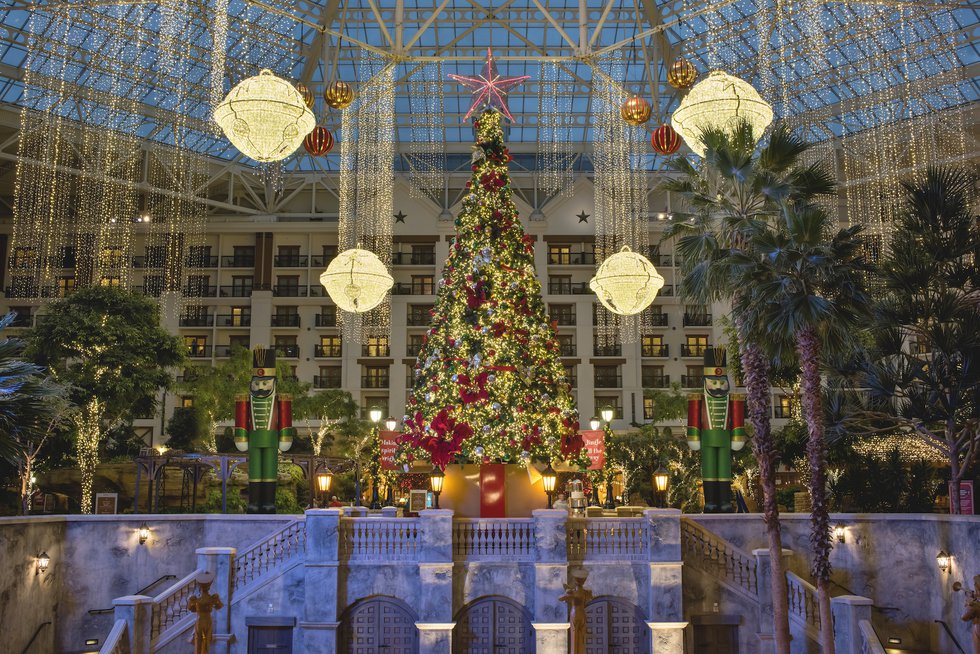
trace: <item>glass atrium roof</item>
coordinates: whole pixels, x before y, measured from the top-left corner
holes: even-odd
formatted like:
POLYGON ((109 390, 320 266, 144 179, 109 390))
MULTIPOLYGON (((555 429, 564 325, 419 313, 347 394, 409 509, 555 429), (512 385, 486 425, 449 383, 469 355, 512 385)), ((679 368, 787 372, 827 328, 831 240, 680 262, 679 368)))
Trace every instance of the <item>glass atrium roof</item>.
MULTIPOLYGON (((655 112, 647 130, 666 120, 681 98, 666 81, 670 63, 683 55, 702 73, 718 67, 751 81, 782 117, 822 140, 907 118, 971 105, 979 96, 978 4, 953 0, 858 0, 847 2, 812 0, 497 0, 488 3, 475 0, 170 0, 126 3, 113 0, 3 0, 0 9, 0 104, 41 108, 55 102, 57 111, 81 121, 100 121, 153 141, 172 145, 178 133, 184 146, 220 160, 242 160, 238 151, 208 121, 214 104, 232 85, 264 68, 309 87, 317 98, 315 109, 321 123, 339 132, 339 112, 325 108, 321 95, 326 81, 342 79, 361 89, 387 66, 394 66, 395 137, 401 154, 437 149, 450 153, 450 162, 466 165, 473 131, 461 121, 470 104, 470 93, 446 76, 477 74, 491 46, 501 75, 532 77, 510 94, 509 106, 516 119, 506 135, 521 164, 532 168, 545 143, 557 141, 574 151, 587 150, 593 136, 593 78, 599 70, 628 92, 650 98, 655 112), (24 93, 25 83, 40 91, 24 93)), ((313 159, 301 150, 285 164, 295 170, 336 169, 336 156, 313 159)))

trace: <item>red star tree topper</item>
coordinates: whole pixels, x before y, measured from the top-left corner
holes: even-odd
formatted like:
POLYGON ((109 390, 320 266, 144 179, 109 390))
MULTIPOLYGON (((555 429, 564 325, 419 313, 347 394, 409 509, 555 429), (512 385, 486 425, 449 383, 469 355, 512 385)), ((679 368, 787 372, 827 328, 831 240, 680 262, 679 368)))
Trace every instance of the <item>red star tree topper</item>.
POLYGON ((476 144, 471 180, 456 222, 457 232, 439 284, 433 318, 416 363, 414 385, 405 418, 406 433, 402 436, 402 453, 406 460, 428 459, 439 468, 455 460, 529 462, 532 457, 542 461, 572 460, 577 465, 588 465, 578 433, 578 417, 562 361, 554 324, 549 321, 534 268, 533 239, 524 233, 512 196, 507 165, 511 158, 503 142, 500 112, 487 108, 475 122, 476 144))
POLYGON ((530 78, 529 76, 524 76, 508 78, 501 77, 498 72, 490 48, 488 48, 487 60, 480 75, 476 77, 463 76, 450 74, 450 78, 470 89, 473 94, 473 101, 463 121, 468 121, 475 111, 485 106, 498 109, 512 122, 515 122, 507 106, 507 92, 530 78))

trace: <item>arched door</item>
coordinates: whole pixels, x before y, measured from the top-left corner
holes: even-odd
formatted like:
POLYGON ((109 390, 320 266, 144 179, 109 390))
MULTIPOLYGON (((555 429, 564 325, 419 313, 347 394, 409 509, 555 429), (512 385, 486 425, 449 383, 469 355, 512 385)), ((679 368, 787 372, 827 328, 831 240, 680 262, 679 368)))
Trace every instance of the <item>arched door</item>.
POLYGON ((501 597, 490 596, 475 600, 461 610, 456 617, 456 625, 453 631, 453 654, 533 654, 535 650, 535 636, 530 615, 526 609, 512 600, 501 597))
POLYGON ((650 631, 638 607, 624 600, 611 597, 598 597, 590 602, 586 607, 587 634, 586 639, 586 654, 606 654, 612 652, 619 654, 649 654, 651 642, 650 631))
POLYGON ((348 607, 341 619, 340 635, 338 644, 341 654, 417 654, 419 638, 414 616, 403 603, 393 598, 375 596, 363 599, 348 607))

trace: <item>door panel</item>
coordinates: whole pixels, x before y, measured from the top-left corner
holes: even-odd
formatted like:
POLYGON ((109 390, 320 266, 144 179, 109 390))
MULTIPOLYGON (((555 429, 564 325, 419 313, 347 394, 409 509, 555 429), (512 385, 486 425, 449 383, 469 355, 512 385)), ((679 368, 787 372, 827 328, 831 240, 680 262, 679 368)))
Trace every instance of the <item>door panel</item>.
POLYGON ((346 611, 342 621, 339 641, 340 651, 347 654, 418 654, 418 633, 414 617, 397 602, 384 598, 370 598, 356 603, 346 611))
POLYGON ((453 654, 533 654, 535 650, 535 636, 528 611, 512 601, 504 598, 487 597, 475 601, 462 610, 456 619, 456 626, 453 632, 453 654))

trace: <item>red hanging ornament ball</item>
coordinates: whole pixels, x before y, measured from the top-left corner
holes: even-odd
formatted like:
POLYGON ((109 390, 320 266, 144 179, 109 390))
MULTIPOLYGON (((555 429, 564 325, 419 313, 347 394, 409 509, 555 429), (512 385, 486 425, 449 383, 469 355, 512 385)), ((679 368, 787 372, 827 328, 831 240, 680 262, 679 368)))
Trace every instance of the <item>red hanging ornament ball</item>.
POLYGON ((321 156, 325 155, 331 151, 334 145, 334 139, 330 131, 323 127, 317 126, 304 138, 304 147, 309 154, 313 156, 321 156))
POLYGON ((656 152, 662 155, 672 155, 679 149, 682 141, 681 138, 673 128, 667 124, 663 124, 653 132, 651 139, 651 145, 656 152))

